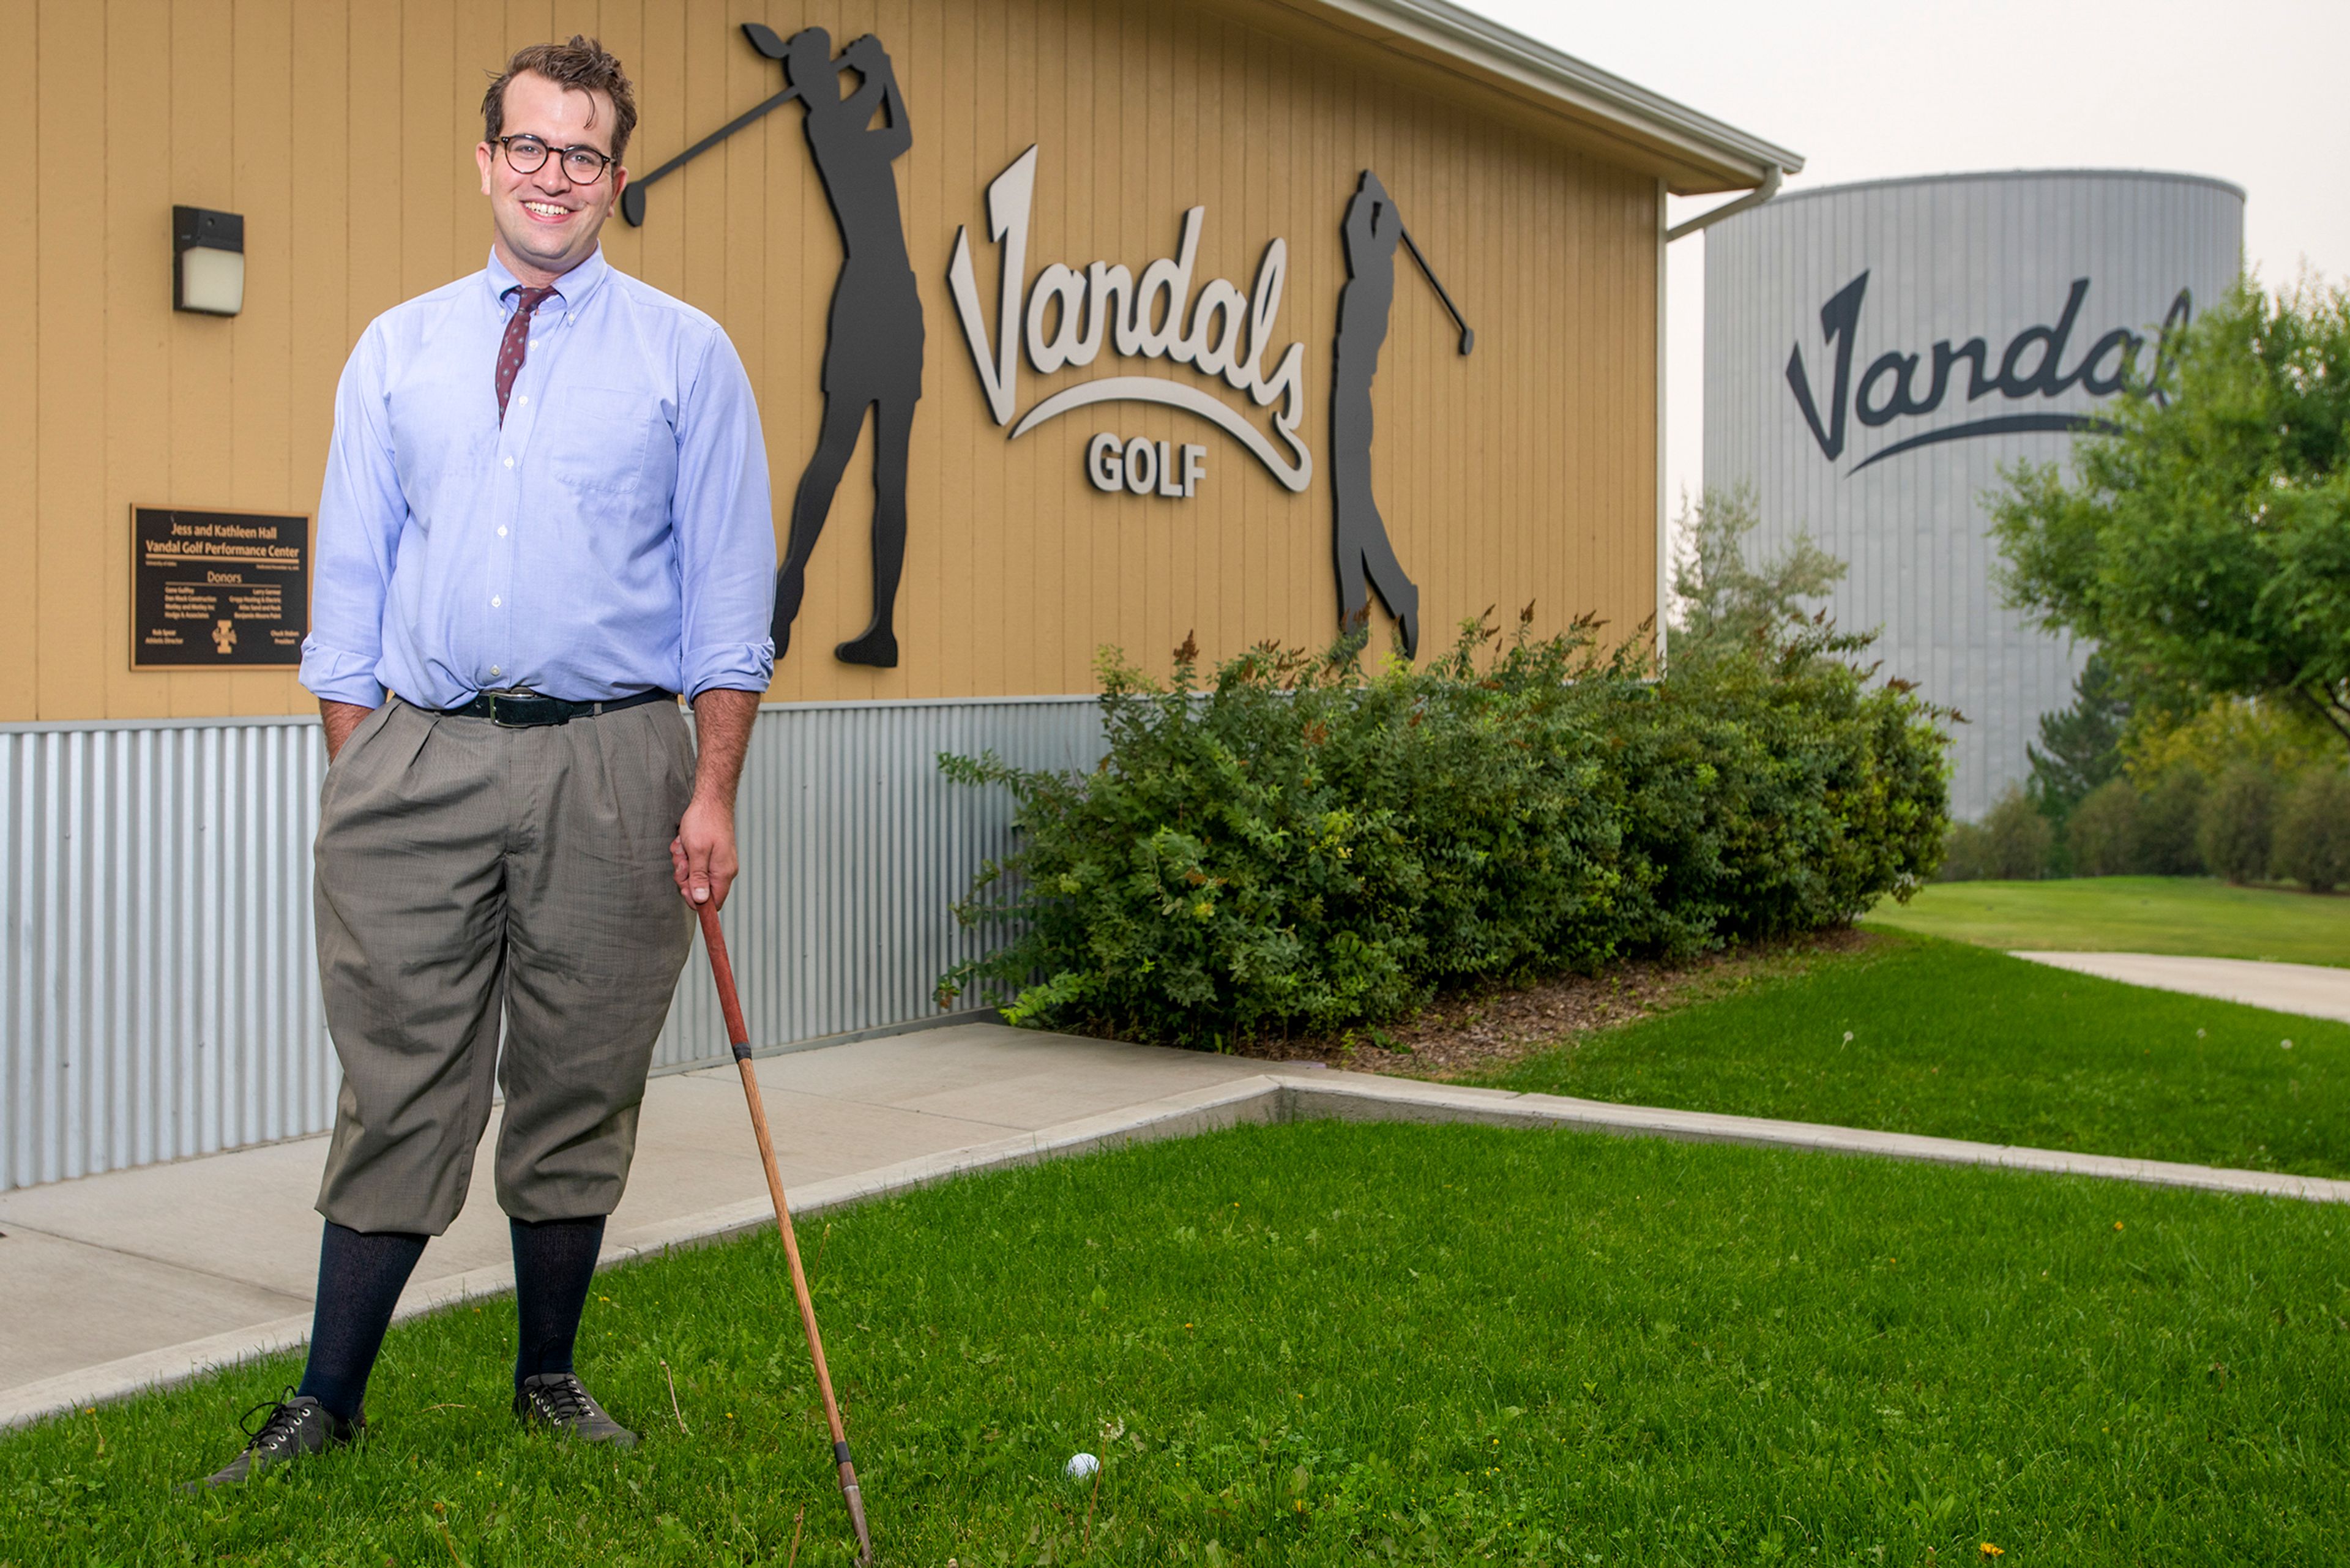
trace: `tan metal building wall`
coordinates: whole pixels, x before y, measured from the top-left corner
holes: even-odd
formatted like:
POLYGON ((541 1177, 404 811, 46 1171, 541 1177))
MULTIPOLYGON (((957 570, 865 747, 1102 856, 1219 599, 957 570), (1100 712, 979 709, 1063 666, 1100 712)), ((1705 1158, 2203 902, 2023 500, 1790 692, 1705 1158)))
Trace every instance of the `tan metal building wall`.
MULTIPOLYGON (((830 647, 865 624, 870 433, 840 489, 775 700, 936 697, 1090 691, 1096 648, 1119 643, 1153 669, 1191 628, 1211 657, 1263 639, 1318 644, 1336 629, 1327 460, 1330 347, 1345 267, 1338 225, 1360 170, 1378 170, 1478 334, 1472 358, 1404 260, 1378 383, 1378 493, 1436 645, 1460 617, 1533 601, 1544 630, 1589 608, 1627 634, 1656 607, 1659 228, 1666 165, 1445 68, 1282 3, 1209 7, 1126 0, 934 0, 732 7, 693 0, 484 5, 441 0, 16 0, 0 8, 0 136, 22 171, 0 263, 0 722, 281 713, 310 707, 290 672, 135 672, 130 668, 130 505, 315 512, 336 378, 352 341, 377 312, 483 264, 489 231, 472 162, 483 74, 525 41, 595 32, 629 65, 644 114, 628 161, 645 171, 781 85, 735 24, 879 34, 896 61, 914 140, 896 169, 928 331, 896 670, 841 665, 830 647), (1056 420, 1014 441, 991 420, 946 282, 956 228, 969 224, 992 317, 997 250, 986 241, 986 185, 1032 141, 1040 148, 1029 268, 1171 255, 1187 206, 1208 208, 1196 275, 1250 286, 1266 242, 1286 239, 1291 266, 1268 361, 1303 342, 1314 484, 1294 494, 1203 421, 1169 410, 1113 404, 1056 420), (248 278, 244 314, 230 321, 172 313, 170 211, 175 202, 244 214, 248 278), (1209 479, 1190 502, 1099 495, 1082 477, 1083 446, 1097 430, 1208 446, 1209 479)), ((792 105, 651 189, 647 226, 606 230, 615 265, 709 310, 727 327, 759 389, 780 519, 815 439, 826 313, 840 248, 792 105)), ((1119 372, 1203 377, 1107 354, 1030 390, 1119 372)))

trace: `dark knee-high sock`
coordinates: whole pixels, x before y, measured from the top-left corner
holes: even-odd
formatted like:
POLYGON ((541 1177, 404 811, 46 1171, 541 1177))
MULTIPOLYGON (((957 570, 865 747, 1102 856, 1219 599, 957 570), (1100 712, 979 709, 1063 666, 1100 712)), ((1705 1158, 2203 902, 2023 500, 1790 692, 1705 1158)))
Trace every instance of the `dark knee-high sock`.
POLYGON ((605 1231, 605 1216, 534 1222, 509 1218, 517 1285, 518 1347, 515 1378, 517 1386, 531 1375, 573 1371, 574 1344, 605 1231))
POLYGON ((428 1240, 424 1234, 394 1232, 362 1233, 328 1220, 324 1229, 308 1360, 297 1394, 317 1397, 331 1413, 348 1420, 359 1413, 369 1377, 398 1300, 428 1240))

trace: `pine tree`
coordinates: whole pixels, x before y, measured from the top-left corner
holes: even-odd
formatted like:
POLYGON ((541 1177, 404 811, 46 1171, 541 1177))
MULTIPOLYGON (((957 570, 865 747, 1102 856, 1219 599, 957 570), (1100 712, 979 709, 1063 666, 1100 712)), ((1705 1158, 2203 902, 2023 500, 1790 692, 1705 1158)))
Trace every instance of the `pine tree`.
POLYGON ((2035 805, 2052 823, 2061 825, 2093 789, 2119 774, 2122 762, 2120 742, 2132 708, 2110 663, 2099 653, 2093 653, 2074 684, 2075 701, 2070 707, 2043 715, 2039 721, 2040 743, 2027 747, 2031 766, 2030 794, 2035 805))
POLYGON ((1823 598, 1846 574, 1846 566, 1801 532, 1782 553, 1759 560, 1750 560, 1744 541, 1761 524, 1755 494, 1750 485, 1723 492, 1708 489, 1695 504, 1685 498, 1675 527, 1682 542, 1673 565, 1672 590, 1680 614, 1668 648, 1676 655, 1781 644, 1815 619, 1801 600, 1823 598))

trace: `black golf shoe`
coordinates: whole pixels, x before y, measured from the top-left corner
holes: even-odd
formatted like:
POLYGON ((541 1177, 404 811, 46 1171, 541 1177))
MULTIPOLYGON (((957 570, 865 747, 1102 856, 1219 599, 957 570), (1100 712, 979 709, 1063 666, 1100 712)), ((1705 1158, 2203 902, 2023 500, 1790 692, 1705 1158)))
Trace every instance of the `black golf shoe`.
POLYGON ((181 1491, 192 1494, 212 1488, 239 1484, 272 1469, 335 1447, 348 1444, 365 1432, 364 1414, 348 1421, 335 1416, 315 1397, 294 1395, 289 1389, 286 1398, 253 1407, 241 1423, 250 1438, 242 1451, 225 1466, 204 1479, 182 1484, 181 1491), (248 1424, 254 1415, 265 1412, 257 1428, 248 1424))
POLYGON ((525 1379, 515 1394, 514 1414, 527 1424, 565 1432, 584 1441, 633 1448, 638 1436, 611 1418, 586 1389, 575 1373, 536 1374, 525 1379))

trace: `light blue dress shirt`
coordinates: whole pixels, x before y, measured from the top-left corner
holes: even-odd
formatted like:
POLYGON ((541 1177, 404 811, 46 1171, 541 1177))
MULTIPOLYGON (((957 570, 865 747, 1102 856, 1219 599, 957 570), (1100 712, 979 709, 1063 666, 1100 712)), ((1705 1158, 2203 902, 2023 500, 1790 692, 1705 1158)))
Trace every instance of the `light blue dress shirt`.
POLYGON ((764 442, 750 382, 723 330, 706 315, 609 267, 599 250, 562 278, 535 314, 528 350, 501 426, 493 371, 519 283, 493 254, 486 269, 392 308, 368 327, 343 372, 319 511, 309 636, 303 644, 302 683, 319 698, 377 707, 387 689, 422 707, 453 708, 484 690, 520 687, 567 701, 596 701, 657 688, 692 696, 711 688, 764 691, 775 659, 770 626, 776 565, 764 442))

